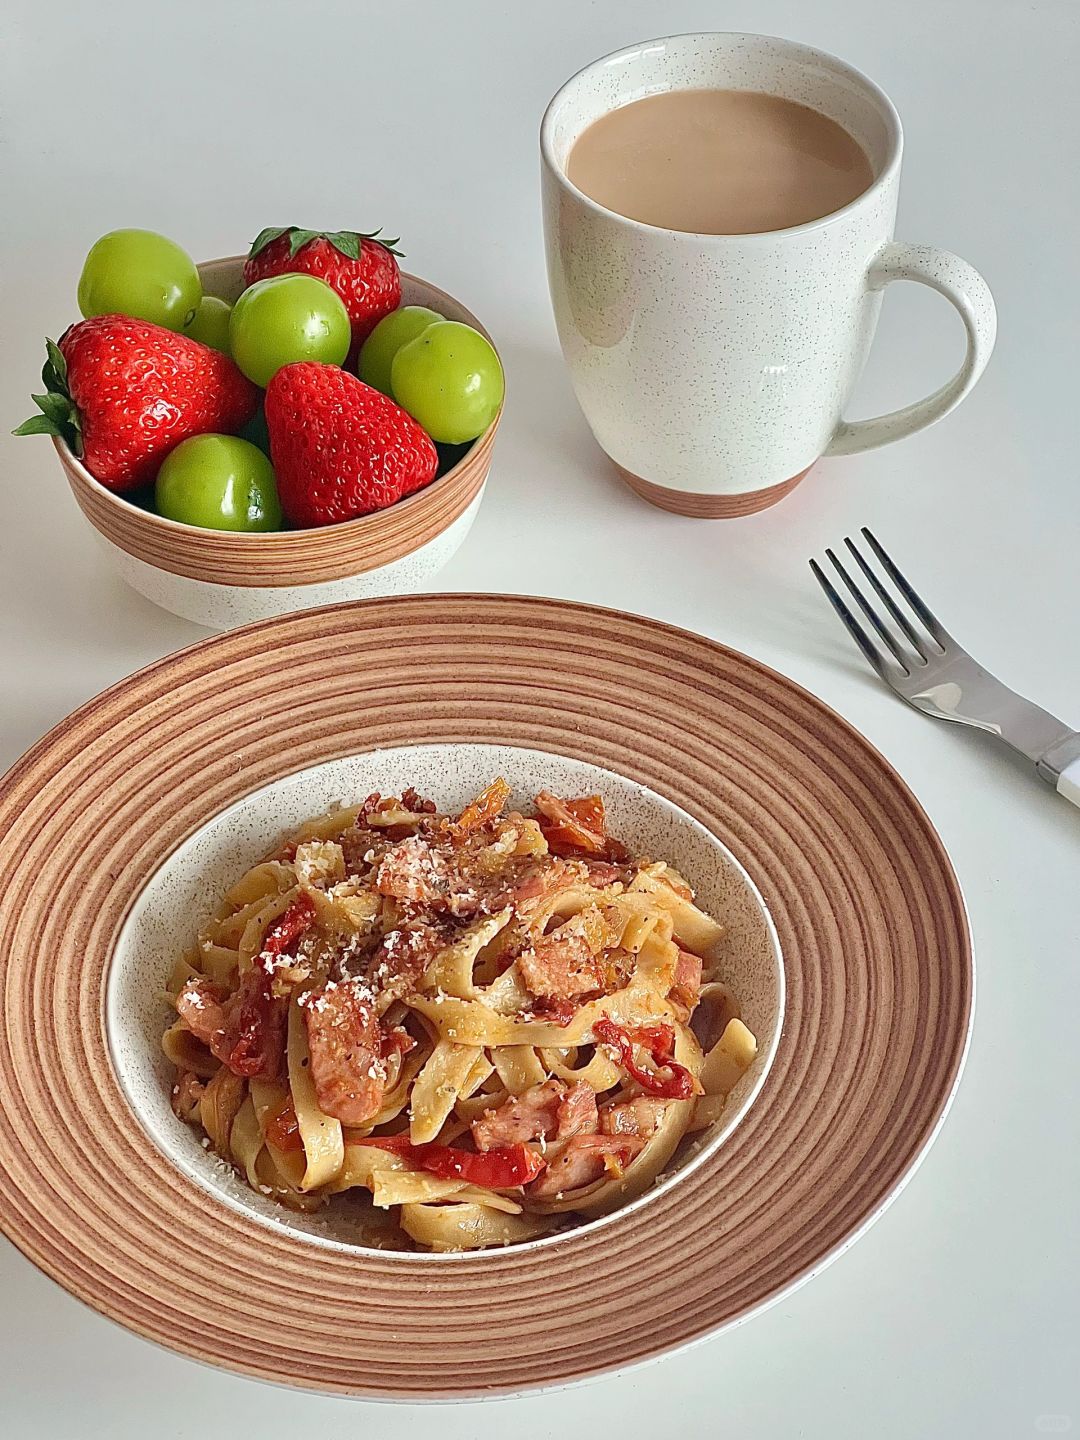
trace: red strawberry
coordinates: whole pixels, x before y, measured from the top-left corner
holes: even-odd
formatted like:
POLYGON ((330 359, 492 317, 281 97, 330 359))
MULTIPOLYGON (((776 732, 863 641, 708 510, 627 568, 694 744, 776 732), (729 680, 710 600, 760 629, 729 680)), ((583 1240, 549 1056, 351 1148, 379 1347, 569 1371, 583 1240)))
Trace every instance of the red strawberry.
POLYGON ((43 413, 24 423, 15 433, 50 433, 66 439, 96 479, 115 492, 128 491, 152 480, 163 458, 184 439, 203 433, 235 433, 254 415, 259 393, 227 356, 192 339, 150 323, 118 314, 89 318, 69 328, 58 346, 47 340, 48 358, 43 373, 47 394, 33 397, 43 413))
POLYGON ((379 320, 401 304, 400 275, 395 257, 398 240, 377 241, 378 231, 368 234, 353 232, 319 232, 292 227, 264 229, 254 241, 244 267, 244 285, 284 273, 308 273, 324 281, 340 296, 348 312, 352 327, 353 355, 379 320))
POLYGON ((306 528, 333 524, 384 508, 428 484, 435 476, 439 459, 434 444, 418 423, 389 398, 337 366, 301 361, 279 368, 266 390, 265 412, 279 496, 285 516, 293 525, 306 528))

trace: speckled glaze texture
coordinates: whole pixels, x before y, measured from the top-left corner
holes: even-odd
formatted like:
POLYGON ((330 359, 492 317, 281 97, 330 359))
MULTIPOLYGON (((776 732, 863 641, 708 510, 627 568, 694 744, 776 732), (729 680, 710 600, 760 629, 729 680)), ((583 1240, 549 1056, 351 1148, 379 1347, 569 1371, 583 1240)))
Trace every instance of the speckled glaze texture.
MULTIPOLYGON (((79 1298, 138 1333, 194 1357, 279 1383, 382 1398, 429 1399, 506 1393, 564 1383, 646 1360, 739 1322, 809 1278, 851 1243, 896 1195, 939 1130, 963 1065, 973 1006, 973 969, 963 898, 939 838, 908 789, 874 749, 826 706, 761 664, 708 640, 638 616, 554 601, 484 595, 434 595, 375 600, 294 615, 209 638, 122 681, 61 723, 0 780, 0 1227, 27 1256, 79 1298), (435 789, 462 794, 478 772, 476 746, 512 747, 505 764, 523 792, 534 765, 555 778, 572 762, 599 769, 620 823, 706 872, 720 854, 679 811, 728 849, 758 891, 775 926, 783 965, 784 1019, 762 1087, 723 1142, 642 1204, 553 1242, 449 1260, 348 1248, 255 1213, 150 1139, 150 1109, 159 1080, 148 1052, 159 1017, 139 979, 158 971, 181 907, 192 906, 174 941, 186 942, 219 877, 239 869, 278 822, 292 818, 377 772, 406 776, 409 746, 440 746, 435 789), (235 857, 221 845, 230 806, 238 822, 235 857)), ((765 964, 761 992, 740 949, 761 951, 762 911, 748 907, 744 943, 733 936, 757 1018, 768 1035, 771 991, 765 964)), ((695 876, 721 907, 753 895, 735 879, 723 895, 695 876)))
MULTIPOLYGON (((376 751, 324 764, 265 786, 210 821, 170 857, 139 896, 118 939, 108 981, 106 1021, 111 1055, 132 1108, 163 1153, 190 1177, 244 1213, 282 1231, 353 1252, 364 1249, 356 1215, 346 1203, 312 1216, 295 1215, 258 1195, 201 1146, 195 1130, 178 1122, 170 1110, 171 1068, 161 1051, 161 1034, 170 1017, 160 997, 170 967, 225 891, 287 831, 336 804, 351 804, 375 790, 395 794, 411 784, 450 810, 458 810, 500 774, 513 786, 511 805, 527 809, 541 787, 566 796, 600 792, 605 800, 611 829, 639 855, 669 859, 696 887, 699 904, 726 924, 727 933, 715 956, 717 977, 730 985, 759 1044, 758 1058, 740 1081, 715 1127, 683 1145, 655 1190, 612 1215, 579 1227, 593 1229, 612 1223, 619 1214, 648 1204, 706 1159, 734 1128, 764 1081, 778 1042, 783 1014, 783 975, 775 932, 758 892, 733 856, 697 821, 646 787, 582 761, 538 751, 503 746, 462 744, 416 746, 376 751)), ((566 1244, 569 1231, 518 1248, 566 1244)), ((434 1265, 456 1264, 461 1256, 423 1256, 434 1265)))
POLYGON ((741 34, 690 34, 643 43, 599 60, 568 81, 551 102, 541 128, 543 208, 550 288, 560 340, 579 402, 600 445, 648 499, 650 487, 668 490, 666 507, 690 515, 735 516, 777 501, 820 456, 872 448, 931 424, 953 408, 975 383, 993 348, 996 320, 989 290, 972 266, 942 251, 893 243, 902 150, 901 125, 889 100, 866 77, 825 53, 776 38, 741 34), (788 230, 750 236, 702 236, 664 230, 622 217, 594 203, 567 180, 564 166, 575 140, 591 122, 615 108, 660 91, 700 87, 758 89, 810 106, 847 128, 869 156, 876 180, 862 196, 834 215, 788 230), (883 286, 900 277, 933 286, 958 307, 968 332, 965 364, 954 380, 923 402, 873 421, 846 424, 841 416, 873 342, 883 286), (747 492, 772 490, 761 504, 747 505, 747 492))
MULTIPOLYGON (((318 605, 401 592, 425 586, 454 553, 472 525, 486 482, 500 414, 455 465, 431 484, 382 511, 344 523, 312 529, 256 534, 229 533, 176 524, 133 504, 99 484, 61 440, 53 441, 75 499, 121 576, 142 594, 164 608, 215 629, 318 605)), ((402 274, 403 304, 425 304, 442 314, 482 329, 477 318, 454 298, 417 277, 402 274)), ((233 302, 242 288, 243 256, 206 262, 199 268, 205 292, 233 302)))

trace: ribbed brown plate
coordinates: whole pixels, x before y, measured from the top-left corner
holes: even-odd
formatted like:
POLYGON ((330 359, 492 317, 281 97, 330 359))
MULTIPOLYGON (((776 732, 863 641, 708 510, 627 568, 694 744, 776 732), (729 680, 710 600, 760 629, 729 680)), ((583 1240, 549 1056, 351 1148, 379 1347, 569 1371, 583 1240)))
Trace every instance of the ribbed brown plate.
POLYGON ((958 1078, 970 1022, 973 976, 963 900, 942 844, 908 789, 874 749, 818 700, 756 662, 693 634, 615 612, 547 600, 451 595, 374 601, 295 615, 206 640, 123 681, 61 723, 10 771, 0 790, 0 1213, 4 1230, 37 1265, 87 1303, 139 1333, 192 1356, 274 1381, 356 1394, 412 1399, 487 1394, 564 1382, 640 1361, 742 1319, 818 1269, 882 1209, 934 1135, 958 1078), (650 1207, 550 1248, 426 1261, 336 1253, 265 1229, 178 1174, 152 1144, 124 1102, 107 1053, 102 1008, 111 947, 130 903, 167 854, 212 815, 259 785, 312 764, 385 745, 458 740, 525 745, 578 757, 638 779, 694 814, 739 856, 771 907, 785 957, 788 1018, 763 1092, 720 1152, 650 1207))

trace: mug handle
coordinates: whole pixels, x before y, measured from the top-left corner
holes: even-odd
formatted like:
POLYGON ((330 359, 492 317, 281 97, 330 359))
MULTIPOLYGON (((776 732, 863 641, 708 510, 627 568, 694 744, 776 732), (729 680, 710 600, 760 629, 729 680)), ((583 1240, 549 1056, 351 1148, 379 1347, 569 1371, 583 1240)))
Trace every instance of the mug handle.
POLYGON ((908 436, 937 422, 957 406, 978 381, 993 351, 997 328, 996 309, 989 287, 976 269, 960 257, 935 247, 890 241, 878 253, 868 271, 867 283, 869 290, 880 290, 893 281, 908 280, 929 286, 947 298, 961 315, 967 334, 967 352, 962 366, 954 377, 927 398, 881 416, 852 422, 841 421, 825 452, 826 457, 848 455, 872 449, 908 436))

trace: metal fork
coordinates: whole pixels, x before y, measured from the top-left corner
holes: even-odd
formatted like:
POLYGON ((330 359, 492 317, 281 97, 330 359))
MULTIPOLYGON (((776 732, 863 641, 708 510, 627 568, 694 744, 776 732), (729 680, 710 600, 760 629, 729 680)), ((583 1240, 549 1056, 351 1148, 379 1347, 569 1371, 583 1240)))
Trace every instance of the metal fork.
POLYGON ((862 527, 863 549, 847 537, 844 542, 849 555, 842 560, 830 547, 824 553, 866 623, 860 619, 815 559, 809 565, 827 598, 863 654, 884 681, 910 705, 934 717, 978 728, 997 736, 1034 763, 1040 776, 1075 804, 1080 805, 1080 734, 985 671, 947 632, 870 531, 862 527))

